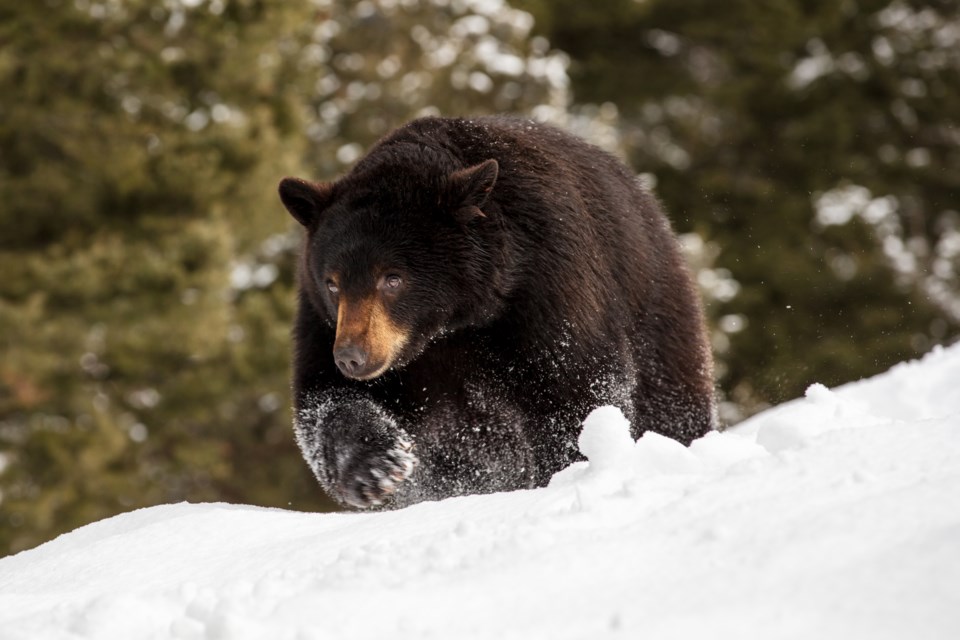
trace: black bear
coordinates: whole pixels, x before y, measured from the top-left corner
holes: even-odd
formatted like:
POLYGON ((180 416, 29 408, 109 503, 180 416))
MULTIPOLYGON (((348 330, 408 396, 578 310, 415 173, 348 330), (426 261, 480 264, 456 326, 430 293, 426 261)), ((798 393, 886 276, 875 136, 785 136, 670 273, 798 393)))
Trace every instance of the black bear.
POLYGON ((621 408, 632 424, 634 438, 649 429, 688 444, 714 427, 712 360, 697 295, 668 222, 657 203, 618 159, 557 128, 507 116, 458 119, 430 117, 412 121, 382 139, 344 176, 329 184, 286 178, 278 187, 283 204, 307 230, 299 272, 299 307, 294 329, 295 432, 301 451, 325 490, 340 503, 354 507, 403 506, 427 499, 544 486, 553 474, 578 459, 577 440, 583 418, 595 407, 610 404, 621 408))

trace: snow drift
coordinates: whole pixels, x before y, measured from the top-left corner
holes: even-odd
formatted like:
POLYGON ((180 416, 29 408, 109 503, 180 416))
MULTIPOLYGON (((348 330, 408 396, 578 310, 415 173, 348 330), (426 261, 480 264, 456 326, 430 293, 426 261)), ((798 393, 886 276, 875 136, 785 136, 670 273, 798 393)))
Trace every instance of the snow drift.
POLYGON ((385 513, 312 514, 221 504, 175 504, 140 510, 89 525, 32 550, 0 560, 0 636, 4 639, 117 638, 249 639, 518 638, 958 638, 960 630, 960 344, 866 381, 831 390, 814 384, 804 398, 767 411, 728 432, 710 434, 687 448, 650 433, 634 443, 617 408, 600 408, 587 419, 579 445, 588 459, 557 474, 548 488, 452 499, 385 513))

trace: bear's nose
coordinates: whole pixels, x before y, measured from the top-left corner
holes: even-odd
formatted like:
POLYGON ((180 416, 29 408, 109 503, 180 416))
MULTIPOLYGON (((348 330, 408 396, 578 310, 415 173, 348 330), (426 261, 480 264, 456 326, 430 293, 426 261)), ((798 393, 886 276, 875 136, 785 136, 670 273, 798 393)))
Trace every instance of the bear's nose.
POLYGON ((334 355, 337 366, 344 374, 350 377, 356 377, 362 373, 367 360, 367 354, 357 346, 351 345, 334 350, 334 355))

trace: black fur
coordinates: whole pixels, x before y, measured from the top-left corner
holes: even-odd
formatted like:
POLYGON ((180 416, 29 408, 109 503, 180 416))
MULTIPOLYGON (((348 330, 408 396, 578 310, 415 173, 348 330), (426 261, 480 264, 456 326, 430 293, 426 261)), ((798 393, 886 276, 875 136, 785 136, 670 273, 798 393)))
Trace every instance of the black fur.
POLYGON ((325 490, 342 503, 354 506, 401 505, 455 495, 539 486, 578 457, 576 442, 582 421, 593 408, 609 403, 620 407, 632 422, 634 438, 650 429, 688 444, 714 427, 712 364, 697 296, 668 223, 655 201, 616 158, 564 132, 526 120, 496 117, 471 119, 424 118, 407 124, 380 141, 347 175, 330 185, 287 179, 281 185, 281 198, 308 230, 300 270, 300 303, 295 329, 294 389, 298 443, 325 490), (332 355, 338 308, 325 285, 330 272, 340 273, 340 290, 367 295, 375 290, 375 275, 387 269, 403 275, 404 291, 387 303, 390 319, 412 335, 394 365, 375 381, 350 380, 338 371, 332 355))

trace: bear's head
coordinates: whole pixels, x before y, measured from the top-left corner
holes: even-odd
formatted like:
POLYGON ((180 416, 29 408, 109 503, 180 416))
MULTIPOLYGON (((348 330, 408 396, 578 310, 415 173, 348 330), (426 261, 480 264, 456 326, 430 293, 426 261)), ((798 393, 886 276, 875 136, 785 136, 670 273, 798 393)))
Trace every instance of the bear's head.
POLYGON ((307 229, 299 282, 304 296, 336 330, 332 353, 339 370, 351 379, 370 380, 412 361, 435 339, 447 333, 490 321, 497 314, 509 289, 503 220, 491 194, 498 176, 498 163, 492 160, 461 168, 449 161, 436 162, 421 147, 391 152, 373 161, 370 155, 347 175, 333 183, 316 183, 288 177, 279 184, 280 197, 287 210, 307 229))

